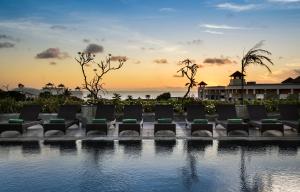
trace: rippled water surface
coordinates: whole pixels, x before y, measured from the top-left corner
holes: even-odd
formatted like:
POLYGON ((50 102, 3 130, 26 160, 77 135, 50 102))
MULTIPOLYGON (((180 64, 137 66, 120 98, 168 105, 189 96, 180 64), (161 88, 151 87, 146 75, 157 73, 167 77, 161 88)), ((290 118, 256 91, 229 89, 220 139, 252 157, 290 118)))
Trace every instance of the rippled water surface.
POLYGON ((300 158, 298 153, 300 142, 278 142, 274 143, 214 141, 200 142, 180 140, 174 141, 160 141, 147 140, 140 142, 123 142, 119 141, 95 143, 82 143, 78 141, 74 143, 56 143, 0 144, 0 192, 7 192, 24 191, 28 192, 69 191, 75 192, 80 191, 199 191, 300 191, 300 158))

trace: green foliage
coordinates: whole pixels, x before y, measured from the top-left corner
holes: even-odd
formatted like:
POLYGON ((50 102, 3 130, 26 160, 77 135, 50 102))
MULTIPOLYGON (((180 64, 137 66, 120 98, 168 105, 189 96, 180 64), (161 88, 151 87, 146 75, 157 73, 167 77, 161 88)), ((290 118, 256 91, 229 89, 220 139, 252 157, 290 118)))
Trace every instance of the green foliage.
POLYGON ((54 96, 53 96, 45 98, 41 97, 40 97, 31 101, 18 101, 12 98, 10 98, 0 99, 0 113, 12 113, 19 112, 23 106, 23 105, 32 104, 38 104, 42 106, 42 112, 49 113, 57 112, 60 105, 67 104, 80 104, 78 105, 84 104, 82 100, 75 97, 54 96))
POLYGON ((0 99, 9 98, 11 98, 17 101, 24 101, 26 98, 27 97, 23 94, 19 92, 15 91, 1 91, 0 94, 0 99))
POLYGON ((45 92, 41 92, 39 95, 40 98, 50 98, 52 96, 51 92, 47 91, 43 91, 45 92))
POLYGON ((163 93, 159 95, 158 95, 156 99, 159 100, 167 100, 171 98, 171 96, 170 92, 167 92, 163 93))
MULTIPOLYGON (((121 100, 120 94, 116 94, 114 99, 100 99, 96 100, 94 104, 98 103, 105 104, 112 104, 116 105, 116 109, 117 113, 122 113, 124 105, 137 104, 141 104, 143 107, 145 113, 154 113, 154 106, 157 104, 168 104, 173 106, 175 112, 180 114, 184 113, 187 105, 192 104, 204 104, 205 108, 207 114, 215 114, 215 105, 223 103, 227 103, 229 102, 210 100, 204 100, 204 101, 194 98, 187 98, 182 100, 176 99, 166 99, 162 100, 150 99, 137 99, 127 100, 129 99, 121 100)), ((12 113, 19 112, 23 105, 28 104, 38 104, 42 106, 42 112, 46 113, 50 113, 57 112, 60 105, 67 104, 91 105, 91 103, 82 100, 75 97, 66 97, 62 95, 52 96, 44 98, 45 97, 40 97, 31 101, 17 101, 12 98, 6 98, 0 99, 0 113, 12 113)), ((263 100, 259 100, 245 101, 245 104, 261 104, 265 105, 268 112, 273 112, 278 111, 278 104, 299 104, 300 106, 300 102, 298 99, 291 98, 284 100, 275 99, 263 100)))

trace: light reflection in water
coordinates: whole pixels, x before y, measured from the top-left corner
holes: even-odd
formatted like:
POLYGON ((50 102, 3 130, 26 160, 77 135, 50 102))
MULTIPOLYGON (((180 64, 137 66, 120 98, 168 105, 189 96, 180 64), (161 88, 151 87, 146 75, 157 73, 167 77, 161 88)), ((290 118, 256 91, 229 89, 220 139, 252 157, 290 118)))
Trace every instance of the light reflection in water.
POLYGON ((210 141, 192 141, 180 140, 162 141, 145 140, 141 141, 122 141, 86 142, 42 143, 38 142, 28 143, 0 143, 0 180, 1 192, 12 191, 53 191, 173 191, 241 191, 245 192, 260 191, 300 191, 300 157, 298 153, 300 142, 282 142, 210 141))

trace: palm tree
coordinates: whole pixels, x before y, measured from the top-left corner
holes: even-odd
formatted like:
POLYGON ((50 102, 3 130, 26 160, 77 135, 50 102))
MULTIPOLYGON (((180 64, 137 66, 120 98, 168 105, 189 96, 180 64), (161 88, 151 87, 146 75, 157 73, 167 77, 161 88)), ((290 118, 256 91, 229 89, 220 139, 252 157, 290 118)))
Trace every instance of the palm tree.
POLYGON ((121 95, 117 93, 113 93, 113 95, 112 99, 116 101, 120 101, 121 99, 121 95))
POLYGON ((146 97, 145 98, 148 100, 149 100, 151 96, 148 94, 144 96, 146 97))
POLYGON ((128 95, 127 98, 127 100, 131 100, 129 101, 133 100, 133 96, 132 95, 128 95))
POLYGON ((21 83, 19 83, 18 86, 18 88, 23 89, 25 86, 21 83))
MULTIPOLYGON (((241 70, 242 74, 245 74, 246 72, 246 68, 250 65, 259 65, 265 67, 271 74, 271 70, 268 65, 269 64, 274 65, 274 64, 270 58, 268 56, 272 55, 270 54, 272 53, 264 49, 260 48, 263 45, 264 41, 261 41, 258 43, 245 54, 241 61, 241 70)), ((242 76, 242 98, 242 104, 244 104, 244 76, 242 76)))

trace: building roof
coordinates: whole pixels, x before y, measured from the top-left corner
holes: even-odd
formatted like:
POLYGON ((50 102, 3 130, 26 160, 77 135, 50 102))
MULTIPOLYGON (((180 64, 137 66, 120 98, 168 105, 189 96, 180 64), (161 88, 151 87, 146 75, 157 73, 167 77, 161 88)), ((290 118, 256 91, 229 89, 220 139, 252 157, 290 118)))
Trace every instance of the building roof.
POLYGON ((229 76, 231 77, 240 77, 245 76, 245 75, 238 71, 234 72, 234 73, 229 76))
POLYGON ((281 83, 285 84, 286 83, 292 83, 294 79, 290 77, 288 78, 281 82, 281 83))
POLYGON ((294 79, 292 83, 300 83, 300 76, 298 76, 298 77, 294 79))
POLYGON ((202 81, 197 85, 208 85, 203 81, 202 81))
POLYGON ((300 76, 298 76, 298 77, 294 79, 290 77, 280 83, 284 84, 299 84, 300 82, 300 76))

